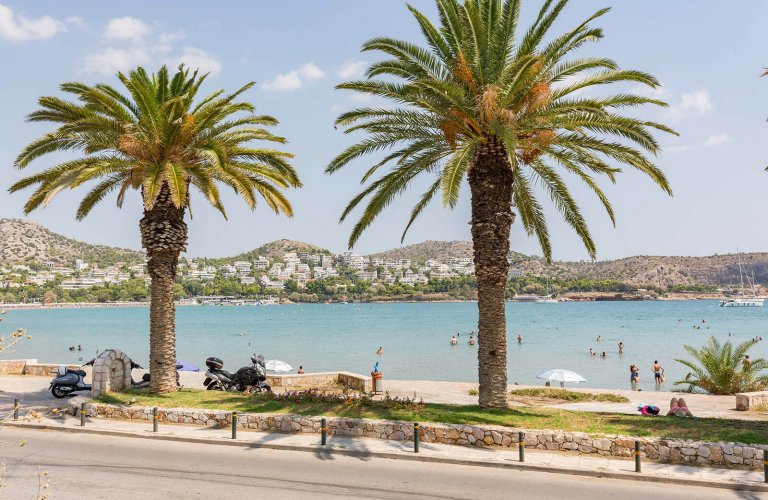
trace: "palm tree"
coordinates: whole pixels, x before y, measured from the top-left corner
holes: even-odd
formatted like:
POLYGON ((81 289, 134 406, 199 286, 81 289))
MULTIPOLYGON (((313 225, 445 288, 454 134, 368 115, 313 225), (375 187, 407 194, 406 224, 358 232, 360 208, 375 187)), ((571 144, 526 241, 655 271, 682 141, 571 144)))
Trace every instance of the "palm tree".
POLYGON ((53 152, 75 152, 78 156, 20 180, 9 189, 12 193, 31 186, 37 187, 24 206, 25 214, 48 204, 57 193, 92 181, 97 182, 80 203, 76 216, 80 221, 111 192, 117 190, 117 204, 120 208, 129 189, 140 191, 143 202, 143 217, 140 222, 141 242, 148 255, 148 270, 151 280, 150 331, 150 391, 154 393, 172 392, 176 389, 175 366, 175 316, 173 287, 180 252, 187 250, 187 227, 184 218, 190 203, 190 193, 192 186, 226 218, 219 191, 219 184, 231 187, 254 210, 259 196, 276 213, 292 214, 292 207, 280 189, 301 186, 298 176, 287 160, 292 154, 249 144, 255 140, 284 143, 286 139, 271 134, 263 127, 278 124, 271 116, 256 115, 252 104, 237 99, 253 85, 253 81, 228 96, 221 89, 198 101, 197 94, 206 76, 180 67, 173 76, 164 65, 156 74, 149 75, 143 68, 117 75, 127 91, 127 95, 106 84, 89 85, 73 82, 61 84, 61 90, 76 97, 77 102, 54 97, 39 98, 41 109, 30 114, 28 121, 56 123, 58 128, 28 145, 16 159, 15 165, 22 170, 37 158, 53 152))
POLYGON ((759 341, 753 339, 742 343, 734 347, 729 340, 723 345, 714 337, 710 337, 707 344, 697 349, 688 345, 684 345, 684 349, 693 357, 694 361, 674 359, 691 370, 684 379, 674 383, 680 385, 687 384, 689 392, 702 392, 718 395, 729 395, 741 392, 748 392, 764 390, 768 385, 768 374, 763 374, 763 370, 768 370, 768 360, 760 358, 745 362, 745 356, 751 347, 759 341))
POLYGON ((646 155, 660 151, 652 131, 674 132, 664 125, 621 114, 622 110, 648 104, 666 106, 664 102, 628 92, 599 97, 576 92, 598 86, 628 82, 653 88, 659 86, 655 77, 640 71, 619 69, 615 62, 606 58, 568 58, 579 46, 601 39, 602 31, 590 24, 609 10, 603 8, 564 34, 547 36, 568 0, 546 0, 532 26, 521 34, 517 33, 521 0, 436 0, 440 26, 436 26, 424 15, 409 5, 426 41, 426 47, 391 38, 373 38, 364 44, 362 50, 383 52, 388 57, 369 66, 366 79, 337 86, 391 101, 392 106, 359 108, 341 115, 335 122, 349 132, 366 131, 367 136, 335 157, 325 171, 332 174, 361 156, 386 152, 365 173, 361 181, 371 183, 348 204, 341 217, 342 222, 364 199, 368 202, 348 241, 351 248, 376 217, 422 173, 432 177, 430 184, 413 208, 405 232, 437 193, 447 207, 455 207, 465 176, 468 181, 471 198, 471 227, 478 292, 480 405, 506 407, 507 358, 504 289, 507 281, 510 227, 517 212, 527 233, 536 237, 547 260, 551 260, 551 245, 543 208, 535 189, 542 189, 583 242, 591 258, 596 256, 595 244, 562 173, 577 178, 595 193, 614 222, 612 206, 594 179, 602 174, 612 182, 623 164, 647 174, 663 190, 672 194, 664 174, 646 155), (392 165, 389 171, 373 180, 384 165, 392 165))

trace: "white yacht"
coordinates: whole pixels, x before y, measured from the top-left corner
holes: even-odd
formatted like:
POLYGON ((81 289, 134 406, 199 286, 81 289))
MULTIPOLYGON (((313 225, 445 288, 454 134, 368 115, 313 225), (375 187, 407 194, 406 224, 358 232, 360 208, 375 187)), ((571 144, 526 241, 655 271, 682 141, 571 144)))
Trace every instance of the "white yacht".
POLYGON ((538 297, 535 301, 537 303, 559 303, 560 301, 552 296, 550 288, 550 285, 549 278, 547 278, 547 295, 542 297, 538 297))
POLYGON ((752 292, 752 297, 745 297, 744 276, 739 253, 737 249, 737 256, 739 268, 741 285, 741 292, 739 297, 735 298, 730 298, 722 300, 719 307, 763 307, 765 298, 757 297, 755 290, 755 284, 754 275, 753 273, 751 283, 748 275, 747 277, 747 281, 750 285, 752 292))

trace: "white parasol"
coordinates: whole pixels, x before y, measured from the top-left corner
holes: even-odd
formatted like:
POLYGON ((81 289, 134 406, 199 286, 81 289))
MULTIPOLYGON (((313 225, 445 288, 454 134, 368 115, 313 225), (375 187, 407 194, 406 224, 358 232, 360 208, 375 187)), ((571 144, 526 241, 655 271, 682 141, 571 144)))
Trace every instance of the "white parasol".
POLYGON ((274 359, 272 360, 267 360, 265 363, 265 370, 280 373, 286 373, 292 371, 294 367, 283 361, 274 359))
POLYGON ((565 382, 572 382, 577 383, 587 381, 582 376, 572 371, 564 369, 552 369, 538 375, 536 378, 551 381, 560 382, 561 387, 563 387, 565 382))

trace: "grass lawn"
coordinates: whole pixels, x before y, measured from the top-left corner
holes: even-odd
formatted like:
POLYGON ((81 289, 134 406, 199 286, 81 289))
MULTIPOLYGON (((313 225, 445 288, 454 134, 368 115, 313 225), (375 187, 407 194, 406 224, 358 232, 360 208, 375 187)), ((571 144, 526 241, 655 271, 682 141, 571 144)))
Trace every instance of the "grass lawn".
POLYGON ((707 441, 720 441, 756 444, 768 444, 768 422, 706 418, 648 417, 620 414, 581 412, 546 408, 516 407, 503 410, 483 409, 476 405, 423 404, 419 405, 393 405, 372 400, 360 406, 338 404, 278 401, 258 396, 244 396, 238 393, 184 389, 171 395, 151 396, 143 392, 131 391, 124 393, 112 393, 96 399, 102 403, 125 404, 132 398, 136 398, 134 405, 147 406, 211 409, 259 413, 291 413, 305 415, 315 415, 461 424, 491 424, 532 429, 560 429, 566 431, 579 431, 594 434, 618 434, 634 436, 650 436, 707 441))
POLYGON ((586 392, 578 392, 555 388, 528 388, 524 389, 518 389, 510 391, 510 395, 514 398, 518 398, 524 401, 527 398, 539 398, 547 400, 565 401, 572 402, 586 402, 590 401, 603 402, 628 403, 630 400, 624 396, 610 393, 599 393, 595 394, 586 392))

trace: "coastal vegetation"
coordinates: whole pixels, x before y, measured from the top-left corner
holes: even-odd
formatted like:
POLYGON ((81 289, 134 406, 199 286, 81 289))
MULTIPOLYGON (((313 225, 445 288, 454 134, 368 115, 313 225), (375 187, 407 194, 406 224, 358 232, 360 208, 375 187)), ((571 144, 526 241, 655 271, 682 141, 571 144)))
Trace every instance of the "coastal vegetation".
POLYGON ((621 164, 639 170, 666 192, 672 192, 662 171, 648 158, 660 151, 653 132, 675 133, 664 125, 624 115, 623 110, 649 104, 665 106, 661 101, 633 93, 620 93, 597 97, 577 92, 591 87, 623 83, 657 88, 659 81, 645 72, 620 69, 612 59, 592 57, 572 59, 573 52, 584 44, 602 39, 602 31, 590 24, 609 10, 602 9, 562 35, 549 33, 568 1, 546 1, 529 29, 518 32, 520 0, 436 0, 440 23, 437 27, 424 14, 409 6, 424 36, 427 47, 381 36, 365 43, 362 50, 383 52, 388 58, 370 65, 365 80, 343 83, 337 87, 388 100, 391 107, 363 107, 340 115, 335 123, 348 133, 362 131, 368 134, 332 160, 326 171, 334 174, 358 158, 385 151, 385 157, 376 159, 361 179, 369 185, 348 204, 341 217, 342 222, 362 203, 364 211, 349 236, 350 248, 376 219, 421 173, 434 179, 413 209, 402 237, 436 194, 451 208, 455 207, 466 176, 471 198, 471 227, 478 292, 479 326, 479 402, 482 407, 506 407, 507 367, 505 299, 509 267, 510 227, 518 215, 527 234, 537 237, 546 261, 551 261, 552 245, 537 186, 543 189, 567 224, 576 231, 591 258, 596 258, 596 245, 562 174, 566 172, 584 182, 600 201, 612 222, 615 218, 611 204, 596 182, 597 175, 614 182, 621 164), (377 177, 380 169, 389 163, 393 168, 377 177))
POLYGON ((50 153, 80 153, 79 157, 55 165, 22 179, 11 186, 11 193, 33 186, 35 190, 23 207, 26 214, 49 203, 60 191, 95 182, 78 207, 76 218, 82 219, 109 194, 117 190, 117 206, 121 206, 129 190, 139 191, 143 204, 143 216, 140 222, 141 242, 148 258, 147 267, 150 279, 150 390, 155 394, 176 391, 175 313, 174 308, 175 281, 179 255, 187 246, 187 225, 184 219, 190 206, 192 187, 226 218, 219 191, 219 184, 233 189, 254 210, 259 196, 274 213, 292 214, 292 207, 281 190, 301 186, 298 176, 288 162, 292 155, 278 150, 250 146, 251 141, 286 142, 284 138, 273 135, 264 128, 278 124, 273 117, 255 114, 253 104, 238 100, 254 83, 249 83, 229 95, 221 89, 198 100, 198 93, 206 77, 181 67, 173 74, 164 66, 153 75, 142 68, 118 76, 128 95, 106 84, 87 85, 79 82, 66 82, 59 88, 77 100, 71 101, 56 97, 42 97, 37 101, 41 108, 28 116, 28 121, 54 123, 58 128, 29 144, 16 159, 15 166, 23 170, 33 161, 50 153))
POLYGON ((560 388, 527 388, 523 389, 517 389, 510 391, 511 398, 528 402, 532 399, 536 399, 553 400, 567 402, 591 402, 589 401, 602 402, 627 403, 631 400, 619 394, 607 393, 595 393, 571 391, 560 388))
POLYGON ((744 392, 760 391, 768 388, 768 360, 761 358, 749 360, 745 358, 752 347, 757 344, 757 340, 749 340, 734 346, 730 340, 722 344, 712 335, 706 345, 697 348, 687 345, 682 346, 692 356, 693 360, 675 360, 691 370, 682 380, 675 382, 676 385, 686 385, 689 392, 700 392, 718 395, 729 395, 744 392))
POLYGON ((700 418, 692 419, 669 417, 652 418, 636 415, 584 412, 525 406, 505 409, 485 408, 475 405, 456 405, 407 402, 397 403, 368 400, 357 403, 338 402, 336 398, 325 400, 318 398, 299 398, 300 402, 286 398, 276 398, 269 396, 244 396, 238 393, 183 389, 173 394, 150 395, 142 391, 129 391, 122 393, 111 393, 97 398, 97 402, 173 408, 197 408, 260 413, 283 413, 424 422, 436 422, 471 425, 476 424, 488 424, 535 429, 557 429, 569 432, 585 432, 595 434, 614 434, 645 437, 650 436, 709 441, 741 442, 757 444, 768 444, 768 422, 714 418, 700 418))

